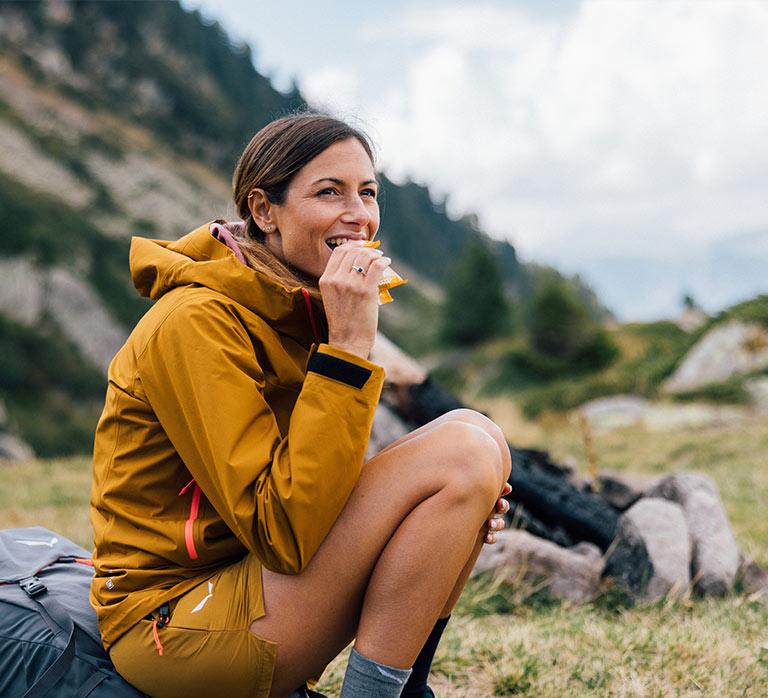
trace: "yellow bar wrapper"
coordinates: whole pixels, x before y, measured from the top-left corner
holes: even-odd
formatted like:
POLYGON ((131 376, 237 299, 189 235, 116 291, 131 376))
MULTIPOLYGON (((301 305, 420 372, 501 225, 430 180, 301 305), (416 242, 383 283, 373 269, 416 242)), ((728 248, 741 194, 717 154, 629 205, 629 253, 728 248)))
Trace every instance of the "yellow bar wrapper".
MULTIPOLYGON (((379 300, 379 306, 394 301, 389 289, 408 283, 408 280, 403 278, 388 266, 384 271, 382 281, 378 284, 379 300)), ((375 240, 363 242, 363 247, 376 248, 380 247, 381 241, 375 240)))

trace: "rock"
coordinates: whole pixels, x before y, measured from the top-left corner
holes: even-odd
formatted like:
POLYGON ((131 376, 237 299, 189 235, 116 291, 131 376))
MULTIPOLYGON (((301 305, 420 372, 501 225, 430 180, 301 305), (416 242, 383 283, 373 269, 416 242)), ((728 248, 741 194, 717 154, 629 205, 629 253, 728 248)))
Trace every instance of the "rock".
POLYGON ((687 307, 675 322, 680 328, 689 333, 694 332, 704 325, 709 320, 709 316, 697 307, 687 307))
MULTIPOLYGON (((0 258, 0 313, 23 325, 33 325, 41 319, 44 309, 44 282, 45 274, 34 263, 29 257, 11 257, 9 258, 0 258)), ((13 231, 4 231, 3 235, 13 235, 13 231)))
POLYGON ((660 497, 678 504, 683 508, 692 541, 692 566, 696 591, 706 595, 724 595, 732 590, 739 564, 739 551, 716 486, 711 479, 692 473, 676 473, 662 479, 648 494, 652 497, 660 497))
POLYGON ((689 351, 671 377, 666 380, 662 386, 662 390, 669 393, 678 393, 691 391, 712 384, 723 382, 735 375, 742 375, 768 367, 768 330, 755 323, 745 323, 737 320, 733 320, 714 327, 689 351))
POLYGON ((386 382, 398 385, 412 385, 422 383, 427 377, 427 372, 416 360, 406 354, 383 334, 378 332, 369 357, 371 361, 384 367, 386 376, 386 382))
POLYGON ((754 598, 759 598, 768 600, 768 570, 761 567, 753 561, 741 556, 737 577, 741 582, 744 593, 751 595, 754 598))
POLYGON ((633 395, 614 395, 589 401, 578 408, 578 413, 585 418, 590 428, 599 431, 607 431, 617 428, 636 426, 641 424, 649 407, 648 401, 641 397, 633 395))
POLYGON ((0 433, 0 461, 26 461, 33 460, 35 456, 34 452, 29 445, 16 436, 6 433, 0 433))
POLYGON ((683 510, 680 505, 658 498, 644 498, 635 504, 619 518, 617 535, 609 551, 604 573, 614 577, 640 601, 652 602, 669 595, 677 597, 686 592, 690 582, 691 542, 683 510))
POLYGON ((372 429, 365 456, 366 461, 375 455, 389 444, 408 433, 410 431, 407 425, 387 404, 380 402, 377 406, 372 429))
POLYGON ((106 374, 109 362, 128 336, 127 331, 119 325, 91 286, 77 277, 72 271, 61 267, 44 270, 27 258, 0 259, 0 313, 25 326, 35 326, 46 313, 52 318, 71 342, 76 345, 83 357, 106 374))
POLYGON ((762 414, 768 414, 768 376, 757 376, 746 381, 744 386, 750 397, 752 405, 762 414))
POLYGON ((653 432, 660 432, 687 429, 692 429, 740 423, 749 417, 750 410, 745 407, 715 405, 707 403, 691 403, 687 404, 671 403, 653 404, 645 415, 644 423, 646 430, 653 432))
POLYGON ((47 302, 49 311, 66 336, 73 342, 87 359, 106 374, 110 362, 114 355, 126 340, 128 333, 116 323, 97 295, 89 285, 80 280, 71 272, 63 268, 53 268, 48 277, 49 291, 47 302))
POLYGON ((520 530, 504 530, 497 533, 497 542, 493 545, 484 546, 473 570, 473 575, 488 570, 498 570, 510 579, 522 578, 534 583, 543 582, 550 594, 560 599, 579 602, 590 600, 597 596, 603 564, 598 547, 587 543, 571 549, 565 548, 520 530))
POLYGON ((658 478, 652 478, 620 472, 606 471, 600 471, 598 476, 599 488, 597 494, 619 511, 624 511, 642 497, 658 482, 658 478))

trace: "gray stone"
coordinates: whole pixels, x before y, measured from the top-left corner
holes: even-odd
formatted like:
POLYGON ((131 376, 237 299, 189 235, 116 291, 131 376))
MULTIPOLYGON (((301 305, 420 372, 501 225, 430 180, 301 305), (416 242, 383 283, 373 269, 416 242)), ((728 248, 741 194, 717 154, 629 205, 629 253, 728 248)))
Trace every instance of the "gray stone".
POLYGON ((382 401, 377 406, 372 429, 365 456, 366 461, 375 455, 384 448, 394 441, 408 433, 409 429, 403 420, 399 418, 392 408, 382 401))
POLYGON ((536 537, 525 531, 513 529, 498 531, 496 544, 484 546, 473 569, 472 575, 493 569, 513 580, 524 579, 532 583, 542 583, 553 597, 576 602, 591 600, 598 594, 603 564, 598 548, 590 544, 581 544, 574 548, 563 548, 549 541, 536 537))
POLYGON ((661 389, 669 393, 677 393, 695 390, 708 385, 723 382, 736 375, 742 375, 768 367, 768 330, 755 323, 745 323, 737 320, 733 320, 714 327, 688 352, 671 377, 666 380, 661 389))
POLYGON ((705 595, 724 595, 732 590, 739 564, 739 551, 716 486, 711 479, 694 473, 676 473, 662 479, 648 494, 653 497, 662 497, 683 507, 692 542, 692 568, 696 590, 705 595))
POLYGON ((627 509, 644 495, 658 482, 658 478, 651 478, 627 473, 604 470, 598 474, 599 489, 597 494, 618 510, 623 511, 627 509))
POLYGON ((737 577, 741 582, 744 593, 748 594, 755 599, 763 599, 768 600, 768 571, 753 561, 747 558, 741 557, 737 577))
MULTIPOLYGON (((10 258, 0 258, 0 313, 23 325, 33 325, 41 319, 44 309, 44 274, 34 263, 31 259, 24 257, 12 257, 10 258)), ((14 231, 4 230, 3 235, 15 235, 14 231)))
POLYGON ((49 311, 66 336, 73 342, 87 359, 105 373, 113 356, 126 340, 128 333, 116 323, 99 298, 88 284, 80 280, 71 271, 61 268, 54 268, 48 276, 49 292, 46 299, 49 311))
POLYGON ((649 406, 648 400, 634 395, 613 395, 592 400, 580 406, 578 410, 587 422, 589 427, 597 431, 608 431, 614 429, 641 425, 649 406))
POLYGON ((0 433, 0 461, 20 461, 22 462, 32 460, 35 456, 34 452, 29 445, 16 436, 6 433, 0 433))
POLYGON ((608 551, 605 573, 616 578, 640 601, 651 602, 667 596, 677 597, 685 593, 690 583, 691 542, 682 506, 659 498, 643 498, 620 517, 616 537, 608 551))

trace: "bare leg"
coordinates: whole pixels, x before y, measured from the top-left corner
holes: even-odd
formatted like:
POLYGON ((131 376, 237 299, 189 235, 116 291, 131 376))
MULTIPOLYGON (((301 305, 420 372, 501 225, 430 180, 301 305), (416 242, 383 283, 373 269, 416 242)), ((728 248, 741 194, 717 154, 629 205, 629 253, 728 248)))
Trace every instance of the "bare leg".
POLYGON ((481 428, 457 421, 445 421, 370 459, 338 520, 307 568, 294 577, 263 570, 266 615, 252 623, 251 631, 279 644, 272 694, 279 697, 323 669, 355 636, 368 657, 396 666, 410 666, 447 601, 475 546, 478 530, 493 507, 504 478, 498 446, 481 428), (394 643, 391 634, 401 631, 394 643), (401 637, 407 627, 409 637, 401 637))
MULTIPOLYGON (((419 435, 427 432, 439 425, 449 421, 461 421, 478 426, 494 438, 500 449, 505 483, 508 478, 512 466, 509 448, 506 438, 502 431, 492 420, 473 410, 467 409, 455 409, 405 435, 380 451, 378 455, 398 446, 419 435)), ((439 617, 444 618, 448 616, 458 601, 485 542, 484 535, 486 530, 484 526, 480 531, 468 560, 461 572, 452 591, 439 617)))

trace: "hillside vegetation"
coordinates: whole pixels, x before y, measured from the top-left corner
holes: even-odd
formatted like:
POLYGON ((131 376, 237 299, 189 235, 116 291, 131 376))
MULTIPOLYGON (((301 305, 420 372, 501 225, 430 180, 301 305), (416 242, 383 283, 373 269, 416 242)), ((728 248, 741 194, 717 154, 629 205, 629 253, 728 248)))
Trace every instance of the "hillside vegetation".
MULTIPOLYGON (((41 456, 89 451, 98 408, 98 381, 83 342, 87 329, 72 321, 64 299, 52 299, 48 275, 64 268, 80 282, 79 299, 92 297, 93 314, 106 313, 111 319, 110 337, 127 333, 148 306, 133 290, 126 261, 130 235, 174 238, 216 217, 233 218, 229 181, 236 158, 253 133, 271 119, 307 106, 297 90, 281 94, 253 67, 249 47, 234 44, 217 24, 205 23, 197 12, 186 12, 175 2, 49 2, 0 3, 0 314, 5 367, 0 396, 15 427, 41 456), (88 390, 64 388, 47 374, 54 368, 38 367, 32 390, 28 370, 13 368, 33 340, 39 354, 67 357, 67 376, 80 369, 88 390)), ((401 186, 381 175, 383 223, 379 238, 411 283, 397 292, 397 302, 382 309, 381 327, 408 350, 418 354, 434 348, 438 338, 438 310, 450 265, 470 239, 483 237, 496 253, 508 294, 525 294, 528 273, 510 244, 488 240, 470 219, 452 220, 424 186, 407 182, 401 186)))
MULTIPOLYGON (((432 354, 428 360, 433 367, 432 375, 446 387, 460 393, 470 404, 485 397, 504 396, 520 405, 526 417, 535 418, 547 411, 566 412, 592 399, 615 394, 634 394, 650 399, 662 398, 661 385, 674 371, 692 347, 711 329, 730 320, 756 323, 768 328, 768 296, 759 296, 724 310, 690 333, 671 321, 645 323, 611 324, 599 330, 599 339, 590 352, 565 360, 538 352, 533 348, 530 335, 523 328, 512 337, 496 339, 471 348, 432 354)), ((689 392, 666 397, 683 402, 698 400, 723 404, 744 404, 750 399, 744 383, 755 376, 768 375, 768 371, 763 370, 742 375, 689 392)))

